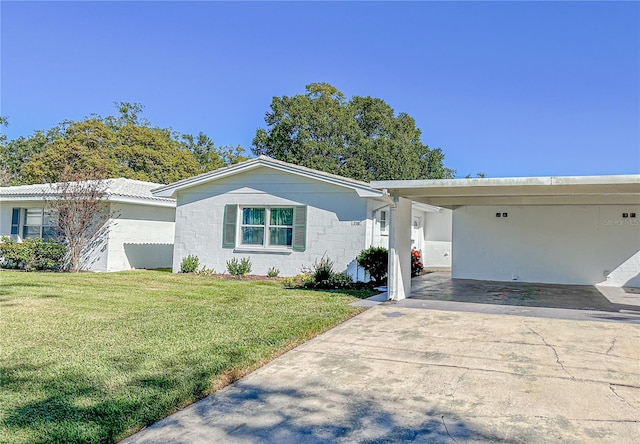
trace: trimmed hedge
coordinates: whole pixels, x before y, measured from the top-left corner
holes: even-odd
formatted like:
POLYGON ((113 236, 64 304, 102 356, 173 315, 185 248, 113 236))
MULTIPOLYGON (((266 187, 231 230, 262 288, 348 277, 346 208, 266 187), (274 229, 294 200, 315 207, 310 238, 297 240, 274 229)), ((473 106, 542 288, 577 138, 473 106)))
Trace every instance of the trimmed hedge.
POLYGON ((21 269, 26 271, 43 270, 62 270, 65 257, 67 250, 66 246, 51 240, 45 242, 40 238, 32 238, 26 239, 21 243, 15 242, 6 236, 2 236, 0 246, 0 250, 1 264, 2 268, 21 269))

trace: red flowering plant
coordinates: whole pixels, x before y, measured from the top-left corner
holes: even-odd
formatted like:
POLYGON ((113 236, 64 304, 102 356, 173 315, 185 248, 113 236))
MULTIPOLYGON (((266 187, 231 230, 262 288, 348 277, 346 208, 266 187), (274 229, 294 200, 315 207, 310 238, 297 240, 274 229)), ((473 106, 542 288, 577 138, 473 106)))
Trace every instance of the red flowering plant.
POLYGON ((412 249, 411 254, 411 277, 415 277, 419 275, 423 271, 424 267, 423 263, 421 259, 421 255, 418 250, 412 249))

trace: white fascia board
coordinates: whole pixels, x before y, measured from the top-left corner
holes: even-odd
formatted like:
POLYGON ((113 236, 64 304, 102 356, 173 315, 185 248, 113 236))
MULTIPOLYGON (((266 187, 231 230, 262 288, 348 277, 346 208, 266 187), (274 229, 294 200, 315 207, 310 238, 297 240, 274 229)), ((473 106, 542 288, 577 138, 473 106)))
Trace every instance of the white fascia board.
MULTIPOLYGON (((125 203, 130 204, 161 207, 172 208, 176 207, 176 201, 158 200, 147 199, 125 196, 120 196, 112 195, 107 197, 103 200, 110 202, 125 203)), ((45 203, 46 200, 55 200, 59 197, 50 195, 43 196, 41 193, 37 195, 22 195, 0 196, 0 203, 7 202, 38 202, 45 203)))
POLYGON ((434 213, 439 212, 443 209, 442 208, 437 206, 427 204, 413 201, 415 202, 412 202, 412 208, 421 211, 426 212, 430 212, 434 213))
POLYGON ((608 185, 631 184, 640 184, 640 175, 604 175, 600 176, 566 176, 532 177, 488 178, 453 179, 406 180, 371 181, 371 187, 378 189, 384 189, 441 188, 476 187, 533 186, 576 185, 608 185))

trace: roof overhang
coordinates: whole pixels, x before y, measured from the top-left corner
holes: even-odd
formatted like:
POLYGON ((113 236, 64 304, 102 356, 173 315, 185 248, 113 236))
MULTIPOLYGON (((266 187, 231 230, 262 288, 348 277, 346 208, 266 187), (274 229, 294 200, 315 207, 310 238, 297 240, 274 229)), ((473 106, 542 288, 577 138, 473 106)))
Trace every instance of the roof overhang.
POLYGON ((516 178, 443 179, 439 180, 395 180, 370 182, 373 188, 386 190, 393 196, 397 196, 439 207, 450 208, 467 205, 551 205, 622 204, 640 204, 640 175, 615 175, 611 176, 524 177, 516 178))
MULTIPOLYGON (((110 194, 104 197, 104 201, 114 203, 122 203, 149 206, 171 208, 175 208, 176 204, 175 200, 162 198, 147 198, 110 194)), ((26 193, 20 194, 0 195, 0 203, 5 202, 44 202, 48 200, 55 200, 60 198, 59 195, 55 195, 50 193, 26 193)))

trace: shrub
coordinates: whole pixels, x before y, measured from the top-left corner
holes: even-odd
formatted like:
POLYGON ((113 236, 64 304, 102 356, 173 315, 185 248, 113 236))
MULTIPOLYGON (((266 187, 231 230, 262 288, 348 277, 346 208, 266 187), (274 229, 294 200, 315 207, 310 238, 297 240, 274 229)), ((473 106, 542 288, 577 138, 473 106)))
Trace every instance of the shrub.
POLYGON ((11 268, 22 269, 26 271, 41 270, 60 270, 62 268, 67 250, 66 246, 51 240, 45 242, 40 238, 32 238, 26 239, 21 243, 14 242, 8 237, 2 236, 0 246, 0 254, 3 268, 11 268))
POLYGON ((419 251, 415 249, 411 251, 411 277, 415 277, 419 275, 424 269, 424 268, 423 264, 421 260, 421 256, 419 251))
POLYGON ((182 260, 180 267, 180 273, 194 273, 198 271, 199 265, 199 258, 196 256, 190 255, 182 260))
POLYGON ((215 269, 209 269, 205 267, 207 266, 203 266, 197 273, 198 275, 209 276, 216 274, 216 273, 215 269))
POLYGON ((278 276, 280 272, 280 270, 274 267, 270 267, 267 273, 268 278, 269 277, 274 278, 278 276))
POLYGON ((351 277, 343 273, 336 273, 333 269, 334 264, 332 260, 324 256, 312 265, 310 272, 311 279, 305 283, 305 288, 326 289, 340 289, 349 288, 352 286, 353 282, 351 277))
POLYGON ((304 272, 293 277, 285 277, 282 282, 285 288, 310 288, 313 281, 313 276, 309 273, 304 272))
POLYGON ((332 260, 327 257, 323 255, 320 261, 316 260, 312 266, 312 274, 314 283, 318 284, 322 282, 328 281, 333 274, 334 274, 333 267, 334 264, 332 260))
POLYGON ((237 258, 234 258, 227 262, 227 269, 229 273, 234 276, 245 276, 251 272, 251 263, 250 258, 246 258, 242 257, 239 262, 237 258))
POLYGON ((344 289, 351 288, 353 284, 353 281, 351 277, 345 273, 333 273, 325 284, 326 286, 321 288, 338 289, 344 289))
POLYGON ((385 282, 387 277, 388 257, 388 252, 386 248, 382 247, 371 247, 362 251, 356 259, 359 265, 364 268, 378 285, 383 285, 385 282))

